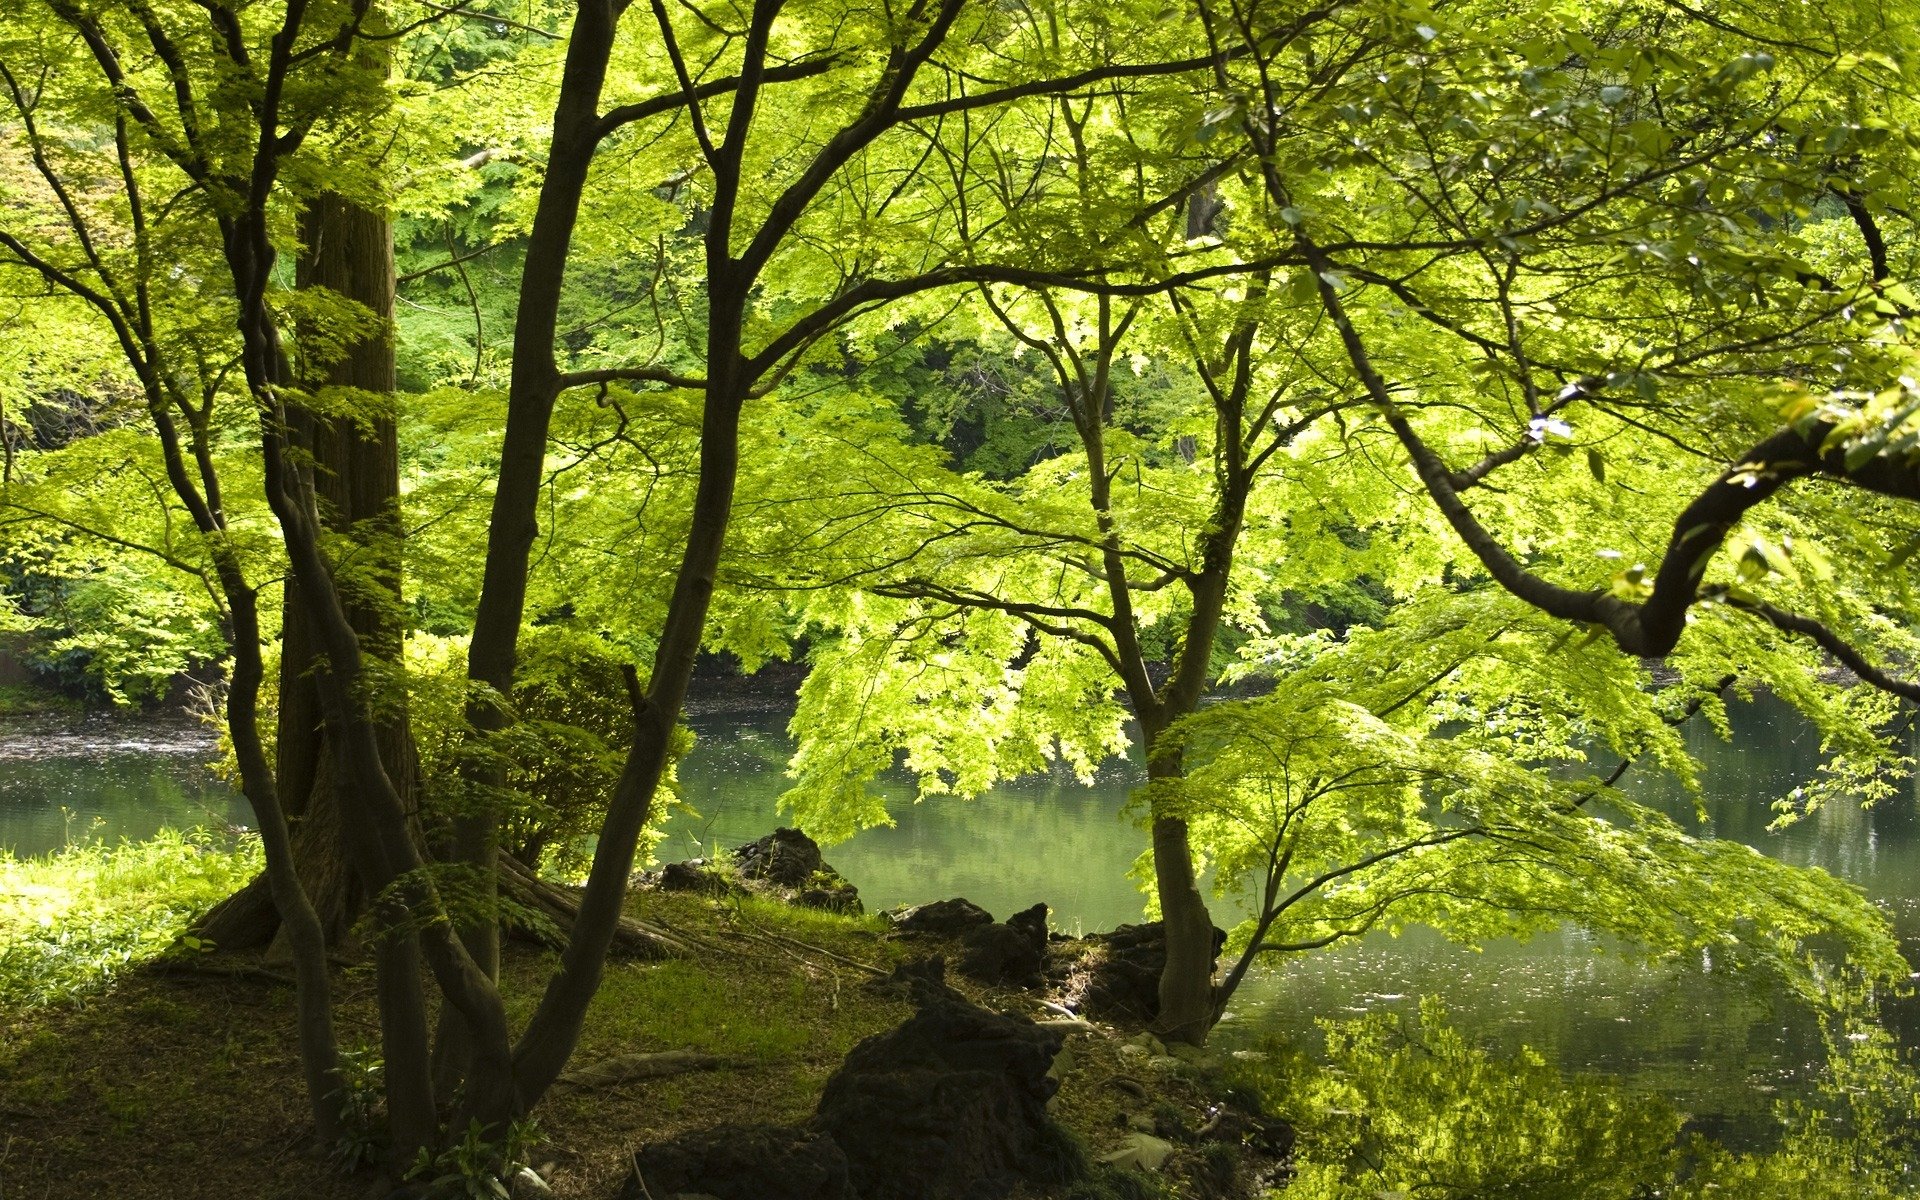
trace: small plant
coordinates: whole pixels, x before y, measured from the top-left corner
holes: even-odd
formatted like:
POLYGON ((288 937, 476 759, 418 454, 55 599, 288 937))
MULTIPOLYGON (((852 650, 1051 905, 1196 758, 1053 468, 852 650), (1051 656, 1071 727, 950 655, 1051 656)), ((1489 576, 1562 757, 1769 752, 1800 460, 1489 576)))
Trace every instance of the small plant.
POLYGON ((541 1141, 536 1125, 530 1118, 509 1122, 503 1139, 491 1139, 476 1118, 458 1141, 435 1153, 424 1146, 407 1178, 422 1181, 434 1197, 466 1197, 472 1200, 511 1200, 506 1181, 517 1168, 527 1165, 531 1149, 541 1141))
POLYGON ((342 1130, 333 1150, 333 1158, 344 1174, 380 1160, 385 1150, 382 1096, 383 1062, 375 1046, 342 1047, 339 1057, 340 1088, 338 1092, 342 1130))

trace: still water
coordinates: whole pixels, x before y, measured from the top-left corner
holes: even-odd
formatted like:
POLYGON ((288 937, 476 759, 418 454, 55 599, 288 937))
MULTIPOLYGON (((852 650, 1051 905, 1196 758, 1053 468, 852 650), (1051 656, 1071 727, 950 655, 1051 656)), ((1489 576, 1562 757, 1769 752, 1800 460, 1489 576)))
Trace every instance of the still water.
MULTIPOLYGON (((1728 981, 1693 964, 1657 970, 1609 953, 1584 933, 1573 930, 1469 951, 1419 931, 1397 938, 1380 935, 1278 966, 1248 980, 1220 1037, 1231 1046, 1274 1032, 1310 1045, 1318 1038, 1317 1018, 1412 1006, 1422 994, 1442 995, 1455 1021, 1479 1040, 1507 1051, 1529 1045, 1566 1070, 1606 1072, 1695 1114, 1697 1126, 1743 1139, 1769 1123, 1773 1103, 1805 1087, 1819 1053, 1818 1033, 1808 1015, 1745 980, 1728 981)), ((905 779, 884 781, 897 825, 865 831, 828 852, 833 865, 860 888, 869 910, 963 894, 1001 916, 1041 900, 1051 906, 1055 929, 1086 932, 1141 918, 1141 896, 1127 875, 1145 840, 1126 810, 1137 768, 1116 760, 1087 788, 1068 777, 1018 780, 972 801, 940 797, 916 805, 905 779)), ((245 807, 199 765, 211 751, 203 733, 191 727, 100 725, 0 732, 0 847, 32 855, 87 836, 142 838, 164 825, 248 824, 245 807)), ((1808 777, 1818 763, 1818 737, 1780 704, 1735 707, 1736 739, 1723 743, 1701 722, 1688 727, 1692 748, 1705 764, 1706 832, 1738 839, 1792 863, 1822 867, 1861 886, 1890 914, 1914 962, 1920 963, 1920 807, 1910 792, 1868 811, 1837 804, 1782 833, 1768 833, 1769 803, 1808 777)), ((776 823, 789 747, 782 715, 756 714, 696 717, 697 747, 679 769, 689 804, 671 815, 658 855, 664 860, 706 855, 764 834, 776 823)), ((1907 1046, 1920 1048, 1920 1005, 1896 1000, 1882 1015, 1907 1046)), ((1693 824, 1689 802, 1657 777, 1642 776, 1635 786, 1693 824)))
POLYGON ((163 828, 251 826, 251 812, 243 800, 211 775, 204 764, 214 755, 214 738, 204 726, 192 721, 144 721, 134 724, 109 718, 72 722, 46 721, 19 723, 0 728, 0 850, 23 856, 41 855, 69 843, 97 838, 143 840, 163 828))

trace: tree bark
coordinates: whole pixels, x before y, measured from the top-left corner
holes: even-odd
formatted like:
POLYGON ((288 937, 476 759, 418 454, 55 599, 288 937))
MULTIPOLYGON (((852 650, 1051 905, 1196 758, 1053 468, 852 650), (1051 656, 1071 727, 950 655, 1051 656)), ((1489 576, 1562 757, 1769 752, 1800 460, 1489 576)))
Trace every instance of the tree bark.
MULTIPOLYGON (((345 595, 350 620, 368 656, 397 664, 405 637, 400 606, 398 433, 392 410, 357 412, 354 419, 295 407, 289 409, 289 440, 312 457, 308 477, 330 530, 356 539, 354 582, 345 595)), ((301 881, 321 921, 330 948, 348 948, 354 922, 366 909, 366 888, 345 863, 335 771, 329 765, 315 671, 320 661, 313 631, 288 581, 284 600, 275 771, 292 829, 294 853, 301 881)), ((297 287, 322 288, 365 308, 378 326, 333 360, 303 362, 306 388, 345 387, 371 396, 390 397, 397 387, 392 329, 395 289, 391 222, 385 214, 333 193, 323 193, 308 206, 301 223, 303 249, 296 264, 297 287)), ((225 950, 280 944, 280 924, 262 877, 208 914, 199 934, 225 950)), ((401 795, 411 796, 417 777, 416 756, 400 697, 383 703, 379 720, 383 762, 401 795)))

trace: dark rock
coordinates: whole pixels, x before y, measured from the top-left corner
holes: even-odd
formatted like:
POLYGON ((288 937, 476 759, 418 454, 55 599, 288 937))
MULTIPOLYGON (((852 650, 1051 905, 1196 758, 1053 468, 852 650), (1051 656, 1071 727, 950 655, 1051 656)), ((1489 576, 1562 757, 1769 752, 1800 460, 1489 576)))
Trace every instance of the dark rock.
POLYGON ((824 865, 820 848, 816 842, 800 830, 781 827, 769 835, 737 847, 733 852, 741 877, 789 889, 803 889, 824 865))
POLYGON ((1038 903, 1031 907, 1007 918, 1005 924, 1028 937, 1036 947, 1043 949, 1048 941, 1048 922, 1049 908, 1045 903, 1038 903))
POLYGON ((993 919, 990 913, 967 899, 958 897, 895 910, 887 914, 893 928, 902 933, 933 936, 958 937, 977 927, 991 924, 993 919))
POLYGON ((849 1184, 848 1160, 832 1137, 818 1130, 757 1125, 723 1125, 684 1133, 668 1141, 644 1145, 632 1156, 639 1179, 630 1174, 615 1200, 648 1200, 688 1193, 709 1195, 721 1200, 860 1200, 849 1184))
POLYGON ((705 860, 695 859, 682 862, 668 863, 661 867, 651 881, 659 890, 674 892, 692 892, 705 895, 722 895, 737 888, 732 882, 713 870, 705 860))
POLYGON ((853 1191, 863 1200, 994 1200, 1023 1180, 1042 1186, 1073 1177, 1080 1162, 1044 1110, 1058 1083, 1047 1074, 1063 1036, 1021 1017, 988 1012, 944 990, 925 987, 919 1012, 898 1028, 859 1043, 825 1087, 813 1127, 833 1136, 845 1153, 853 1191))
MULTIPOLYGON (((1135 925, 1122 925, 1107 933, 1091 935, 1053 960, 1054 973, 1065 987, 1073 1007, 1089 1019, 1138 1024, 1152 1023, 1159 1013, 1159 980, 1167 958, 1162 924, 1154 922, 1135 925)), ((1225 931, 1215 927, 1213 950, 1216 959, 1226 941, 1225 931)))
POLYGON ((857 889, 824 861, 818 844, 800 830, 782 827, 765 837, 744 844, 733 851, 739 877, 755 890, 792 904, 856 915, 864 911, 857 889))
POLYGON ((856 887, 824 866, 813 884, 795 896, 792 902, 797 905, 852 915, 863 913, 864 908, 856 887))
POLYGON ((1008 918, 1007 922, 978 926, 965 935, 958 969, 970 978, 987 985, 1039 986, 1043 981, 1047 942, 1046 931, 1047 905, 1040 904, 1008 918))
POLYGON ((816 1115, 806 1127, 719 1126, 642 1147, 635 1155, 636 1176, 629 1178, 615 1200, 638 1200, 692 1194, 727 1200, 999 1200, 1023 1181, 1042 1188, 1079 1177, 1086 1169, 1083 1155, 1045 1113, 1057 1082, 1047 1074, 1063 1036, 1023 1018, 980 1009, 944 986, 944 961, 933 956, 897 967, 890 985, 911 988, 919 1005, 915 1015, 895 1030, 862 1041, 826 1085, 816 1115))

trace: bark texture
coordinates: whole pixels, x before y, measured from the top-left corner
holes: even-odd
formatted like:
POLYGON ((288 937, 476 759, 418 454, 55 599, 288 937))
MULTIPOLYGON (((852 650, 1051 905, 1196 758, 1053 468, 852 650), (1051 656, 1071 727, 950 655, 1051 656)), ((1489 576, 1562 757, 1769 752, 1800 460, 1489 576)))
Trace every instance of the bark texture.
MULTIPOLYGON (((392 327, 395 287, 391 222, 386 214, 326 192, 310 203, 302 219, 302 251, 296 265, 297 287, 324 289, 361 307, 369 327, 333 354, 309 351, 301 384, 319 398, 313 406, 288 408, 289 442, 311 458, 306 474, 329 530, 356 544, 341 560, 339 577, 350 620, 367 656, 397 662, 402 644, 398 452, 397 424, 387 400, 397 387, 392 327)), ((322 664, 312 627, 289 582, 285 598, 275 761, 279 790, 290 821, 299 876, 321 922, 330 947, 348 949, 354 923, 367 906, 365 885, 346 864, 337 781, 327 753, 316 673, 322 664)), ((201 924, 200 934, 223 949, 249 949, 276 943, 281 924, 262 876, 210 913, 201 924)), ((381 703, 378 716, 383 763, 401 796, 411 797, 417 777, 416 757, 401 699, 381 703)), ((310 345, 321 341, 316 329, 306 333, 310 345)))

